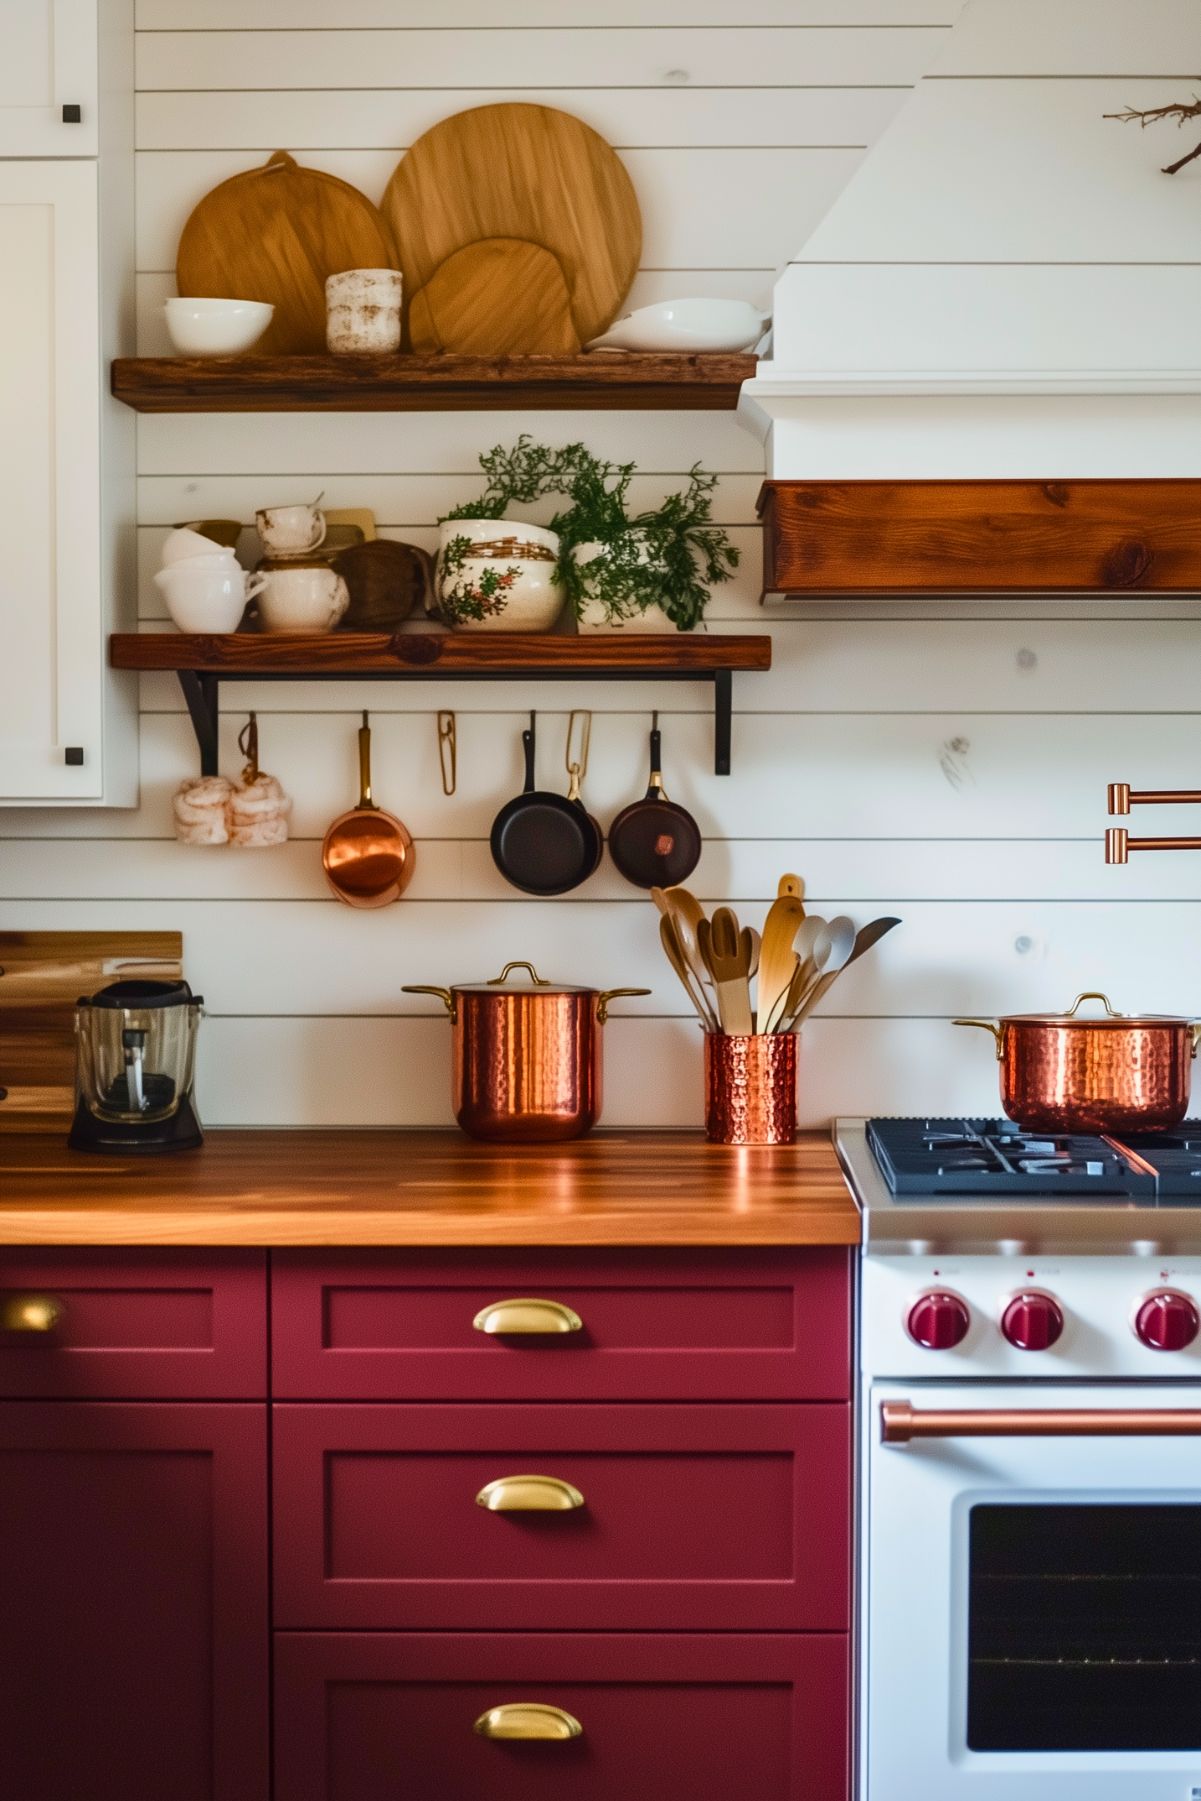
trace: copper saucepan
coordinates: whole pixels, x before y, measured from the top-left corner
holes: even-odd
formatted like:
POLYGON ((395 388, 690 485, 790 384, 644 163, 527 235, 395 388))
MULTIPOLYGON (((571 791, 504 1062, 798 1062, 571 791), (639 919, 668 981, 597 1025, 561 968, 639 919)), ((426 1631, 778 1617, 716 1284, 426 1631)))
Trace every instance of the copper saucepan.
POLYGON ((371 791, 370 732, 366 710, 359 730, 360 794, 358 804, 335 819, 326 832, 322 850, 323 866, 330 886, 338 897, 354 908, 377 908, 397 900, 411 881, 415 866, 415 852, 412 837, 401 821, 377 805, 371 791))
POLYGON ((1011 1119, 1036 1130, 1118 1133, 1169 1129, 1183 1120, 1188 1108, 1192 1060, 1196 1057, 1201 1024, 1182 1017, 1154 1015, 1128 1016, 1115 1013, 1105 995, 1092 991, 1080 994, 1067 1012, 1060 1015, 1014 1015, 993 1020, 957 1019, 955 1025, 980 1027, 995 1035, 1002 1108, 1011 1119), (1100 1000, 1106 1009, 1104 1017, 1076 1017, 1085 1000, 1100 1000))
POLYGON ((592 988, 550 984, 527 962, 509 962, 499 976, 487 982, 446 988, 407 984, 404 992, 434 995, 445 1004, 453 1029, 453 1108, 459 1124, 468 1134, 483 1139, 518 1142, 551 1142, 583 1136, 596 1122, 601 1112, 601 1031, 612 999, 650 993, 642 988, 599 991, 592 988), (513 970, 526 970, 529 980, 508 982, 513 970))

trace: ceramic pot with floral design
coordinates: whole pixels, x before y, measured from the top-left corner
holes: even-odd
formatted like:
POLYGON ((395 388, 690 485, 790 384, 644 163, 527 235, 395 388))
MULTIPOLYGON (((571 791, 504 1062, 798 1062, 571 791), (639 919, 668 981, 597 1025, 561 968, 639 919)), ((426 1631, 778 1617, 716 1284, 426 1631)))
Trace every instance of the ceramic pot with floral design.
POLYGON ((434 596, 429 610, 454 630, 475 631, 546 632, 554 627, 564 604, 564 590, 556 575, 560 541, 554 532, 519 521, 459 518, 441 524, 434 596))

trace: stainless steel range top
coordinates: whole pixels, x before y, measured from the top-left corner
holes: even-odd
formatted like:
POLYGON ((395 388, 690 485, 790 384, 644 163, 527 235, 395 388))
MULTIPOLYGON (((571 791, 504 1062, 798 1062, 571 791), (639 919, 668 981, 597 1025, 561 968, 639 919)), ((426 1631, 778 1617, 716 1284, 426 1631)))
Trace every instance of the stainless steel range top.
POLYGON ((863 1214, 863 1241, 869 1252, 1046 1254, 1053 1253, 1201 1253, 1201 1126, 1124 1146, 1108 1139, 1058 1137, 1020 1131, 1008 1121, 932 1118, 924 1120, 838 1119, 835 1129, 835 1148, 863 1214))

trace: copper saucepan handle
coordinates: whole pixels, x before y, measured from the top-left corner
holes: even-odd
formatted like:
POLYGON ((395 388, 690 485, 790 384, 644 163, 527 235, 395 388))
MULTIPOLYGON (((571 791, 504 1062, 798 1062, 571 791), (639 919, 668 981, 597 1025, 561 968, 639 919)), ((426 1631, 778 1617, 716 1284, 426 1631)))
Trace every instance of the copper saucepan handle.
POLYGON ((997 1062, 1002 1061, 1002 1034, 999 1024, 993 1021, 980 1019, 955 1019, 951 1023, 956 1026, 980 1028, 992 1033, 995 1041, 995 1053, 997 1062))
POLYGON ((645 988, 622 988, 615 990, 601 992, 598 997, 596 1020, 598 1025, 605 1025, 608 1015, 609 1003, 617 998, 630 997, 639 997, 651 994, 652 990, 645 988))
POLYGON ((1037 1437, 1044 1438, 1113 1437, 1160 1437, 1201 1436, 1201 1410, 1123 1409, 1087 1410, 1063 1409, 985 1409, 957 1410, 915 1409, 908 1400, 881 1404, 881 1442, 896 1446, 920 1439, 1037 1437))
POLYGON ((360 785, 359 809, 371 809, 375 807, 371 790, 371 734, 368 721, 368 714, 365 710, 362 715, 362 724, 358 733, 360 785))
POLYGON ((402 992, 417 994, 426 994, 435 996, 442 1001, 452 1022, 456 1020, 457 1010, 454 993, 444 987, 425 985, 403 985, 402 992))

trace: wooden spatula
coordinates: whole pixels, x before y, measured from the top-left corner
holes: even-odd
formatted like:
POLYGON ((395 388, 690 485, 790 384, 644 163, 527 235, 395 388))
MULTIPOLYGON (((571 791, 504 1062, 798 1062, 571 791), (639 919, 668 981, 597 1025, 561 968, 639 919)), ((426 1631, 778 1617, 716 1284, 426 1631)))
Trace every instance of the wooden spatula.
POLYGON ((769 1030, 768 1022, 792 979, 797 963, 794 942, 798 929, 804 918, 803 902, 797 897, 782 894, 771 904, 764 924, 760 957, 757 996, 759 1030, 769 1030))
POLYGON ((750 1035, 754 1030, 750 1003, 749 976, 752 946, 741 934, 736 916, 730 908, 718 908, 711 921, 704 919, 699 923, 698 938, 700 948, 713 979, 722 1031, 732 1035, 750 1035))

